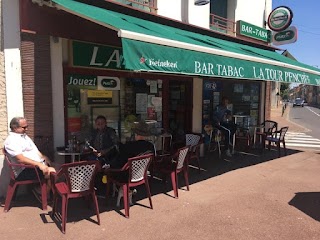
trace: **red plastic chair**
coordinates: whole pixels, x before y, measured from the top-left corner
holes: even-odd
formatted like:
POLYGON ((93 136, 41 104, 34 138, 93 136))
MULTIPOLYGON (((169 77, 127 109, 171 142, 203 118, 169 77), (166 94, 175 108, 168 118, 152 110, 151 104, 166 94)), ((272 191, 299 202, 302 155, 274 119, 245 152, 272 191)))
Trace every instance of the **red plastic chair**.
POLYGON ((36 166, 21 164, 16 164, 11 162, 8 157, 6 151, 3 147, 3 152, 5 159, 10 171, 10 182, 8 186, 5 202, 4 212, 8 212, 10 207, 11 201, 16 190, 17 186, 22 185, 34 184, 38 184, 40 185, 41 193, 42 210, 47 210, 47 188, 46 179, 41 180, 38 173, 37 168, 36 166), (29 168, 33 169, 36 173, 37 177, 37 179, 33 180, 25 180, 21 181, 17 180, 17 178, 15 168, 21 168, 19 167, 25 168, 29 168))
POLYGON ((146 188, 150 204, 150 208, 153 209, 150 189, 148 181, 147 171, 151 162, 155 156, 152 154, 145 154, 147 155, 136 156, 138 157, 129 158, 127 163, 120 169, 106 169, 107 181, 107 197, 109 196, 111 185, 111 183, 115 183, 118 186, 123 188, 123 194, 125 213, 125 215, 128 219, 129 215, 129 193, 130 187, 135 187, 144 184, 146 188))
POLYGON ((186 186, 187 186, 187 190, 189 191, 188 171, 187 156, 189 149, 188 145, 179 149, 178 149, 174 155, 163 159, 163 161, 159 162, 155 168, 159 171, 164 174, 170 174, 171 178, 171 180, 175 198, 178 198, 178 173, 183 172, 186 186))
POLYGON ((57 173, 51 173, 52 189, 54 195, 54 199, 52 211, 52 216, 54 216, 56 212, 56 207, 59 195, 62 199, 61 222, 62 220, 62 231, 64 234, 66 230, 67 210, 68 204, 68 200, 72 198, 88 197, 91 196, 94 203, 98 222, 99 226, 100 224, 99 209, 94 187, 94 182, 97 171, 100 169, 100 163, 97 161, 82 161, 73 163, 63 164, 60 169, 57 173), (58 181, 63 178, 63 181, 60 182, 58 181))
POLYGON ((189 148, 188 161, 188 163, 194 160, 198 161, 197 162, 199 173, 201 172, 200 163, 200 148, 203 141, 203 139, 202 134, 198 133, 190 133, 186 134, 186 146, 190 147, 189 148))

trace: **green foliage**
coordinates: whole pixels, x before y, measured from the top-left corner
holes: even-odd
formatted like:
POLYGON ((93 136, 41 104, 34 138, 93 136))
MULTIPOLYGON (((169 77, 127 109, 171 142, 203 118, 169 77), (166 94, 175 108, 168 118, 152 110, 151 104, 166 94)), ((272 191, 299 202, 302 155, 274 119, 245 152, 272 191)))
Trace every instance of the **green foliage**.
POLYGON ((290 83, 281 83, 280 90, 280 95, 283 100, 288 99, 289 99, 289 89, 290 83))

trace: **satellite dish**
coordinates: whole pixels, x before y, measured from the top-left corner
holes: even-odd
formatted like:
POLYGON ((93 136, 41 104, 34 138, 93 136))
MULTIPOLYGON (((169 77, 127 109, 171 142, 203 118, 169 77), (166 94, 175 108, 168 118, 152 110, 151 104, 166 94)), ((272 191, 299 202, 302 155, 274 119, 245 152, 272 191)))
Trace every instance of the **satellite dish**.
POLYGON ((211 2, 209 1, 211 0, 195 0, 194 4, 197 6, 205 5, 211 2))

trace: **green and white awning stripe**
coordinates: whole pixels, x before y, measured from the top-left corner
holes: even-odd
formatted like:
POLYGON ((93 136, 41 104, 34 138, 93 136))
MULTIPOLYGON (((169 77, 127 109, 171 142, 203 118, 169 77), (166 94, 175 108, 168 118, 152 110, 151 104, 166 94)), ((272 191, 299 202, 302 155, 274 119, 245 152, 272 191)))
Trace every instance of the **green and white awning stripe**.
POLYGON ((187 31, 145 20, 126 15, 79 2, 74 0, 52 0, 56 5, 57 8, 71 13, 117 31, 122 41, 124 64, 125 69, 137 71, 148 71, 172 73, 206 76, 224 77, 287 82, 292 82, 316 85, 320 85, 320 70, 314 67, 293 60, 274 52, 257 48, 187 31))
POLYGON ((128 39, 122 39, 123 49, 123 54, 126 68, 141 71, 167 72, 193 75, 210 76, 229 78, 276 81, 283 82, 291 82, 309 84, 314 84, 318 81, 320 81, 320 76, 312 73, 296 70, 293 68, 287 68, 280 65, 274 65, 242 59, 237 59, 219 55, 160 45, 128 39))

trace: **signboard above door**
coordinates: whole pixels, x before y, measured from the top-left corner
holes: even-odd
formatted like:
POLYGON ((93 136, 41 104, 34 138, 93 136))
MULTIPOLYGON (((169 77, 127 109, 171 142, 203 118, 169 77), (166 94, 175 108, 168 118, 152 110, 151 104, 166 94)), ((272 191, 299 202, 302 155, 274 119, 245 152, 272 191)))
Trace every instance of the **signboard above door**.
POLYGON ((241 20, 240 19, 237 23, 237 34, 239 34, 247 37, 252 38, 265 42, 270 43, 271 37, 271 31, 246 22, 241 20))

